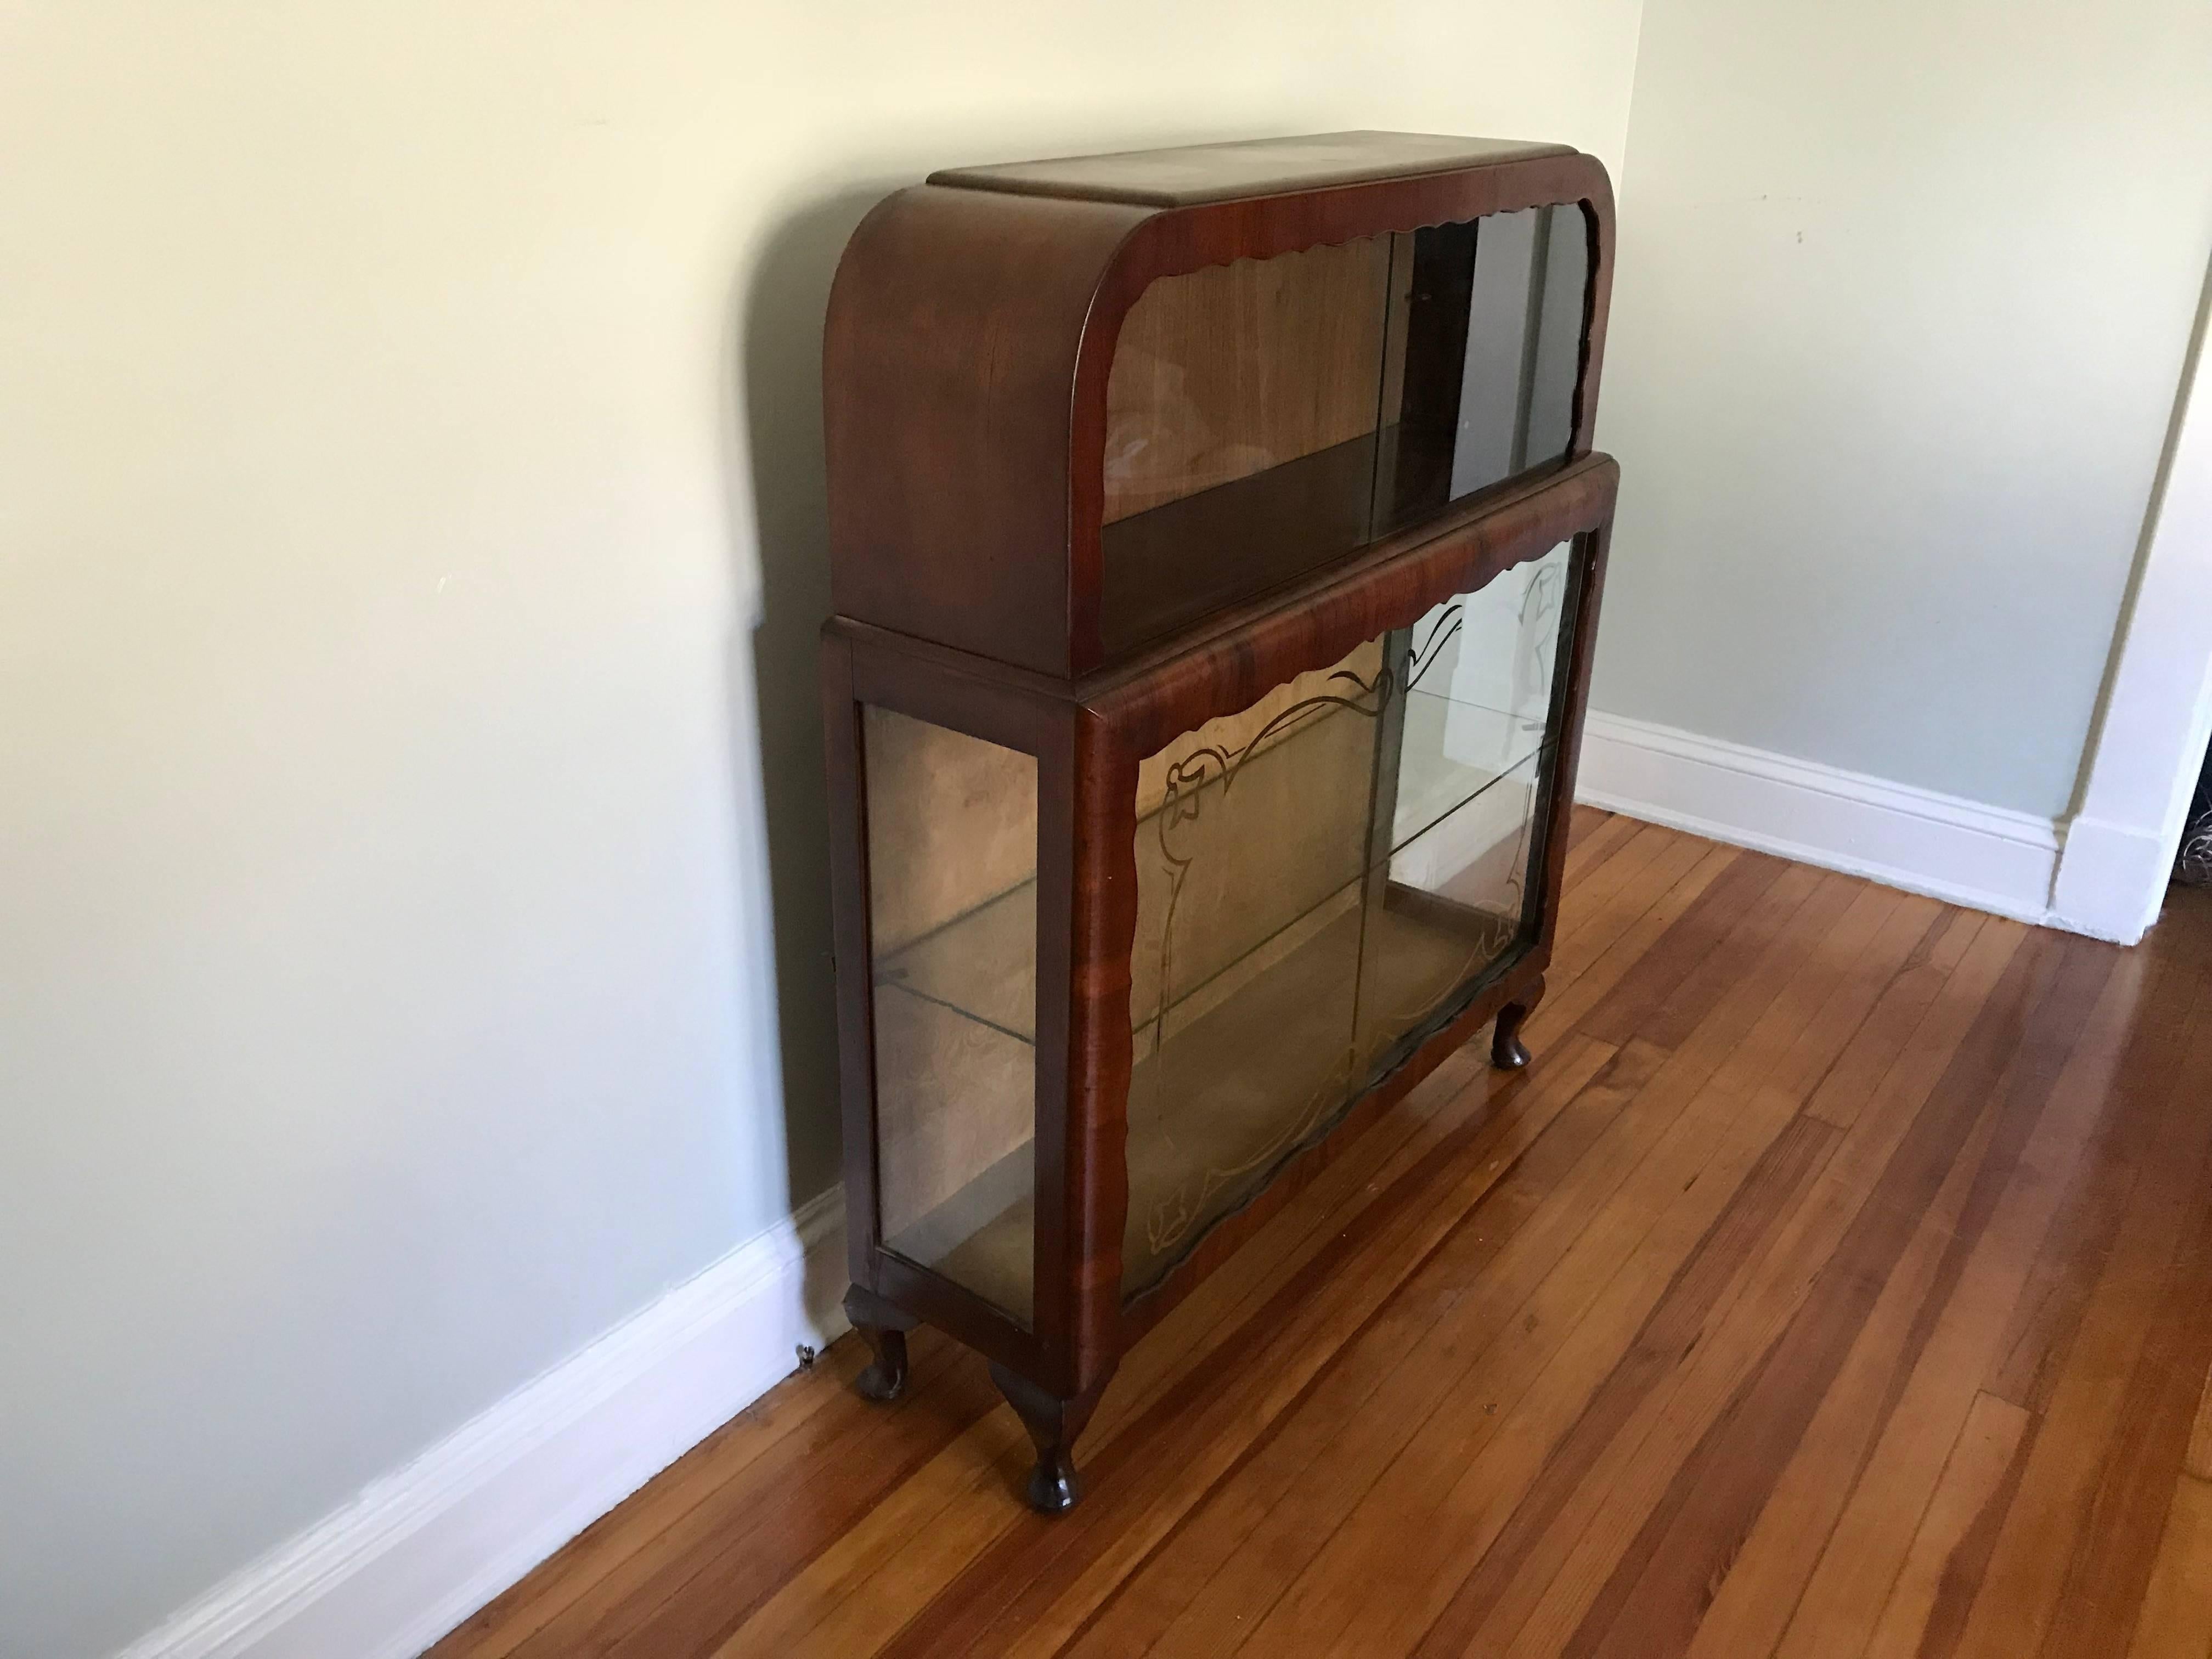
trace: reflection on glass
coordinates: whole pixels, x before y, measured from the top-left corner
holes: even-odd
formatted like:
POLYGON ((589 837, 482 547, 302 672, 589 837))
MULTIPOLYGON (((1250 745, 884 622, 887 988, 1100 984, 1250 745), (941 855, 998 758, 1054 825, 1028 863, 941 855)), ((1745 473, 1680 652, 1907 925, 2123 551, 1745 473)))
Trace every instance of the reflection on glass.
POLYGON ((1358 1053, 1371 1066, 1416 1047, 1440 1005, 1455 990, 1505 955, 1522 929, 1538 779, 1537 757, 1531 754, 1397 849, 1376 877, 1364 957, 1358 1053))
POLYGON ((1376 480, 1377 532, 1402 526, 1461 497, 1528 470, 1564 459, 1571 437, 1588 274, 1585 222, 1577 209, 1546 207, 1492 216, 1476 222, 1415 232, 1401 269, 1403 326, 1392 335, 1392 347, 1405 353, 1401 396, 1384 401, 1399 413, 1376 480))
POLYGON ((1456 500, 1566 456, 1571 439, 1589 272, 1587 219, 1577 204, 1536 208, 1208 269, 1154 282, 1125 319, 1109 376, 1104 470, 1103 632, 1109 653, 1121 652, 1433 515, 1456 500))
POLYGON ((1367 1066, 1385 1068, 1425 1037, 1440 1002, 1506 953, 1523 926, 1539 779, 1538 757, 1546 738, 1571 559, 1565 544, 1539 559, 1508 570, 1478 593, 1446 601, 1391 641, 1406 687, 1398 737, 1388 854, 1370 876, 1370 920, 1364 962, 1358 1050, 1367 1066))
POLYGON ((1537 559, 1510 568, 1474 595, 1452 599, 1434 608, 1405 634, 1407 661, 1401 678, 1407 686, 1392 846, 1400 846, 1440 819, 1485 780, 1499 775, 1522 759, 1542 735, 1550 714, 1555 662, 1570 568, 1566 544, 1537 559))
POLYGON ((1036 947, 1037 789, 1036 758, 872 705, 863 723, 873 1012, 878 1182, 883 1238, 887 1248, 972 1290, 1026 1325, 1033 1319, 1036 947))

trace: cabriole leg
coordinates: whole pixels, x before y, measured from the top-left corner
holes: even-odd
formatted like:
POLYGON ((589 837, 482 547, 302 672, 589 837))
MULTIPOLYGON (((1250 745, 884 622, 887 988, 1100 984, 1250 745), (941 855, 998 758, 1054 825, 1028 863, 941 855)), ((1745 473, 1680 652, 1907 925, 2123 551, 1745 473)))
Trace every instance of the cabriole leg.
POLYGON ((1038 1455, 1025 1492, 1031 1506, 1044 1514, 1057 1514, 1073 1508, 1082 1497, 1082 1485, 1072 1459, 1073 1444, 1085 1425, 1104 1387, 1103 1382, 1076 1399, 1061 1400, 994 1361, 988 1368, 992 1379, 1024 1422, 1038 1455))
POLYGON ((1521 1038, 1521 1030, 1544 995, 1545 983, 1540 977, 1521 999, 1503 1007, 1497 1017, 1492 1041, 1492 1062, 1495 1068, 1510 1071, 1524 1068, 1530 1062, 1531 1054, 1521 1038))
POLYGON ((855 1377, 855 1389, 868 1399, 888 1401, 897 1398, 904 1389, 908 1373, 906 1335, 919 1322, 859 1285, 850 1286, 842 1304, 850 1322, 871 1348, 874 1359, 855 1377))

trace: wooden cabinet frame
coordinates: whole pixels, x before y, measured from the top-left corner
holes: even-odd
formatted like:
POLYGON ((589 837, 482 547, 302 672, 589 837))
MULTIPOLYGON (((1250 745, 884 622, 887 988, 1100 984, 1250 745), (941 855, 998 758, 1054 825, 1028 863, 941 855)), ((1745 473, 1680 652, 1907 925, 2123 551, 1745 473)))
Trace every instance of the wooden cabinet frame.
POLYGON ((1503 159, 1451 170, 1178 204, 1088 200, 936 182, 890 198, 856 234, 837 280, 825 353, 836 607, 823 646, 852 1319, 876 1351, 862 1389, 888 1398, 903 1385, 905 1331, 927 1320, 981 1352, 1038 1445, 1031 1502, 1052 1510, 1077 1499, 1072 1445, 1126 1349, 1291 1194, 1356 1128, 1377 1115, 1492 1020, 1498 1064, 1525 1063, 1517 1030, 1541 995, 1550 955, 1618 469, 1589 446, 1610 278, 1611 203, 1601 168, 1589 156, 1522 146, 1503 159), (1122 1280, 1139 763, 1172 738, 1224 714, 1568 541, 1575 547, 1533 834, 1536 897, 1517 945, 1489 977, 1465 988, 1425 1040, 1354 1102, 1322 1139, 1288 1154, 1264 1192, 1210 1228, 1164 1279, 1125 1304, 1122 1280), (1157 276, 1514 209, 1579 203, 1591 240, 1589 291, 1572 441, 1565 464, 1510 480, 1316 573, 1219 611, 1121 661, 1106 661, 1097 628, 1104 386, 1121 317, 1157 276), (1034 1305, 1028 1322, 884 1244, 879 1206, 863 708, 872 704, 1036 757, 1037 782, 1034 1305))

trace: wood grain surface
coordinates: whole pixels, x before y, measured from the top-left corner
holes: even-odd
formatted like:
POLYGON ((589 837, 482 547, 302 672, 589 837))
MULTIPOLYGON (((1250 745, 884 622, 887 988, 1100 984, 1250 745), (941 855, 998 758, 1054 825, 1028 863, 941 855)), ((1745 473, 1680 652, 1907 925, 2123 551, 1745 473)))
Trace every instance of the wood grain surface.
POLYGON ((1376 430, 1393 240, 1386 235, 1160 278, 1143 293, 1123 321, 1108 385, 1103 518, 1108 523, 1354 439, 1376 430))
POLYGON ((2212 894, 2179 892, 2145 945, 2128 952, 1578 808, 1547 997, 1527 1023, 1532 1066, 1499 1074, 1476 1045, 1455 1054, 1320 1174, 1127 1353, 1087 1433, 1085 1504, 1051 1519, 1023 1505, 1030 1443, 974 1356, 921 1329, 904 1398, 872 1405, 848 1386, 867 1355, 848 1340, 739 1416, 433 1650, 438 1659, 787 1655, 1425 1655, 1985 1659, 2203 1659, 2212 1631, 2212 894))

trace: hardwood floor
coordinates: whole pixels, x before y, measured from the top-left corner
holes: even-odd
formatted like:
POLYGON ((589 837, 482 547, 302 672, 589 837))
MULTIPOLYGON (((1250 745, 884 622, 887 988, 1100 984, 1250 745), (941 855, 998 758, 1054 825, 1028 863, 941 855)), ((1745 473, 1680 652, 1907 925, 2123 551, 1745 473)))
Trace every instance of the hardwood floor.
POLYGON ((2143 947, 2124 951, 1587 811, 1579 813, 1553 990, 1526 1030, 1536 1061, 1522 1074, 1492 1073, 1474 1042, 1364 1136, 1127 1358, 1080 1449, 1091 1496, 1057 1520, 1022 1507, 1028 1442, 975 1357, 918 1332, 907 1397, 876 1407, 848 1386, 865 1358, 849 1338, 730 1424, 434 1650, 439 1659, 788 1655, 1304 1655, 1851 1659, 2203 1659, 2212 1633, 2212 894, 2181 893, 2143 947))

